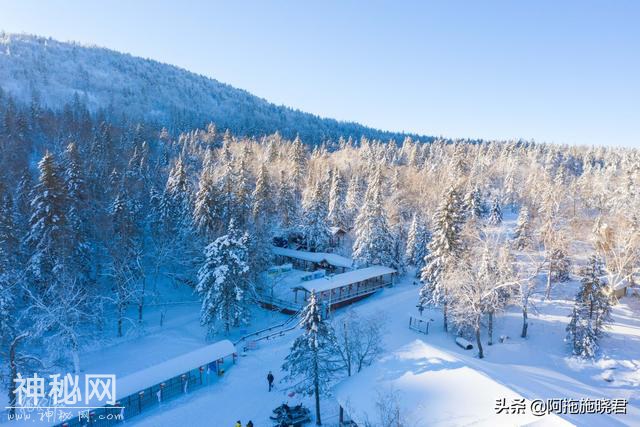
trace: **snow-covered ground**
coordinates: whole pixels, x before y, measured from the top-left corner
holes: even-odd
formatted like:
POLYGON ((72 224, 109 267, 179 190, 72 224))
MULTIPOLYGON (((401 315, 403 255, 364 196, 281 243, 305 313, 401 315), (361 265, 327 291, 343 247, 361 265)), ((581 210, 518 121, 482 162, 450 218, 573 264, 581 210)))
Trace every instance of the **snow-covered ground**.
MULTIPOLYGON (((571 301, 560 298, 560 293, 573 295, 575 284, 557 286, 551 302, 536 300, 537 313, 531 313, 528 339, 519 338, 521 319, 516 309, 497 319, 495 336, 506 335, 510 337, 504 344, 497 343, 486 348, 486 359, 476 359, 473 351, 465 351, 456 346, 452 336, 442 332, 441 314, 435 310, 426 310, 422 317, 434 319, 429 336, 421 335, 407 328, 408 315, 415 313, 417 289, 408 278, 396 286, 351 307, 364 313, 380 311, 387 315, 388 322, 383 346, 390 351, 418 346, 451 361, 444 365, 424 360, 422 370, 454 371, 464 368, 461 375, 468 376, 468 382, 459 385, 465 389, 464 399, 443 400, 438 398, 433 402, 422 402, 427 407, 433 405, 430 418, 415 421, 418 425, 501 424, 500 418, 482 418, 494 410, 496 399, 513 395, 523 396, 526 400, 560 398, 624 398, 629 399, 628 415, 566 415, 563 419, 575 425, 638 425, 640 421, 640 321, 637 314, 640 310, 640 302, 628 297, 614 309, 615 324, 602 343, 602 357, 594 363, 578 361, 568 356, 568 349, 563 342, 571 301), (456 419, 451 414, 461 413, 465 407, 486 408, 475 420, 470 418, 456 419), (498 392, 510 393, 504 396, 494 394, 498 392)), ((299 396, 289 397, 285 385, 281 384, 271 394, 267 390, 266 373, 272 369, 277 380, 285 375, 279 369, 296 334, 292 334, 267 342, 243 356, 218 384, 165 404, 162 408, 129 422, 138 426, 178 425, 202 425, 203 419, 215 426, 232 425, 239 419, 245 422, 251 419, 256 426, 271 425, 269 417, 273 408, 284 402, 297 403, 299 396)), ((336 425, 338 406, 335 397, 323 398, 324 425, 336 425)), ((503 424, 524 424, 532 421, 531 415, 520 418, 505 418, 503 424)), ((448 376, 440 374, 438 381, 445 381, 448 376)), ((311 407, 310 399, 302 399, 311 407)), ((335 316, 345 315, 342 309, 335 316)))
MULTIPOLYGON (((534 302, 536 309, 530 316, 529 338, 520 339, 521 316, 516 308, 497 318, 495 336, 507 335, 510 339, 485 348, 486 358, 479 361, 473 351, 465 351, 455 345, 453 335, 443 333, 441 312, 427 309, 422 318, 433 319, 430 335, 423 335, 408 329, 408 315, 414 314, 418 288, 412 285, 412 277, 406 276, 398 285, 333 314, 337 319, 352 308, 362 313, 384 312, 387 320, 383 344, 388 353, 415 351, 412 364, 399 364, 394 375, 416 375, 412 371, 418 363, 422 372, 437 371, 437 377, 432 377, 435 392, 443 381, 442 392, 453 393, 454 387, 462 387, 459 400, 437 397, 421 403, 430 417, 414 420, 415 425, 509 425, 530 423, 532 416, 500 418, 488 416, 495 409, 495 400, 501 397, 522 396, 528 400, 559 398, 624 398, 629 400, 628 415, 562 415, 564 420, 577 425, 640 425, 640 300, 634 297, 625 298, 613 311, 615 323, 601 344, 603 353, 596 362, 585 362, 568 357, 569 351, 563 340, 576 283, 556 285, 551 301, 538 299, 534 302), (476 418, 453 416, 469 413, 469 408, 484 408, 476 418), (436 360, 448 360, 444 365, 436 360)), ((256 426, 271 426, 269 416, 274 408, 283 402, 296 403, 301 400, 312 408, 312 400, 291 394, 278 380, 285 375, 279 370, 298 331, 294 331, 280 338, 260 342, 259 347, 244 354, 217 384, 165 403, 162 407, 128 421, 128 425, 145 426, 179 425, 232 425, 239 419, 245 423, 252 420, 256 426), (274 372, 278 384, 275 390, 268 393, 266 375, 270 369, 274 372)), ((82 361, 83 372, 113 373, 123 376, 205 345, 204 331, 199 325, 199 308, 196 303, 173 306, 162 328, 150 324, 159 319, 158 309, 150 310, 147 317, 149 324, 145 335, 122 340, 85 356, 82 361)), ((254 324, 245 331, 234 330, 232 339, 243 333, 281 322, 286 316, 257 308, 254 324)), ((334 395, 321 400, 325 425, 337 425, 338 405, 334 395)), ((407 415, 411 413, 411 395, 399 400, 407 415)), ((398 390, 400 396, 411 391, 398 390)), ((357 375, 369 375, 367 370, 357 375)))
MULTIPOLYGON (((598 360, 586 361, 569 357, 569 349, 564 342, 565 330, 578 285, 576 281, 555 285, 550 300, 544 300, 542 288, 533 298, 529 321, 529 337, 520 339, 521 313, 515 306, 495 319, 494 346, 485 345, 485 359, 476 358, 475 350, 466 351, 455 345, 454 336, 443 332, 441 311, 434 309, 425 310, 421 317, 432 320, 429 336, 408 329, 408 315, 416 315, 418 287, 413 285, 413 276, 410 272, 393 287, 332 314, 336 321, 349 310, 356 310, 362 314, 382 313, 386 319, 383 343, 385 353, 378 362, 346 383, 337 385, 334 395, 322 399, 323 424, 337 426, 339 406, 336 397, 348 398, 353 411, 370 407, 370 397, 377 395, 371 384, 383 387, 387 382, 395 387, 403 415, 415 426, 439 425, 522 425, 537 421, 547 425, 556 425, 566 422, 577 425, 640 425, 640 298, 626 297, 613 310, 614 324, 601 341, 601 351, 598 360), (628 399, 627 415, 561 415, 562 420, 550 416, 535 418, 529 413, 522 416, 495 415, 496 398, 522 397, 529 401, 536 399, 628 399), (503 344, 498 341, 499 336, 509 336, 503 344)), ((313 409, 312 400, 292 393, 278 380, 285 376, 280 369, 293 341, 300 332, 296 330, 276 339, 260 341, 257 348, 241 355, 237 364, 212 386, 192 392, 131 420, 126 424, 140 426, 189 425, 232 426, 238 419, 245 423, 252 419, 255 426, 271 426, 269 416, 274 408, 284 402, 291 404, 302 402, 313 409), (274 391, 268 393, 266 377, 268 370, 274 371, 277 385, 274 391)), ((83 373, 112 373, 121 377, 205 346, 205 331, 199 324, 199 304, 186 302, 194 297, 177 291, 170 299, 186 303, 148 307, 143 329, 82 355, 83 373), (163 326, 159 321, 163 312, 163 326)), ((233 341, 247 333, 283 322, 288 316, 256 307, 250 327, 233 330, 229 338, 233 341)), ((505 228, 513 223, 512 215, 506 215, 505 228)), ((2 395, 0 403, 5 403, 6 396, 2 395)))

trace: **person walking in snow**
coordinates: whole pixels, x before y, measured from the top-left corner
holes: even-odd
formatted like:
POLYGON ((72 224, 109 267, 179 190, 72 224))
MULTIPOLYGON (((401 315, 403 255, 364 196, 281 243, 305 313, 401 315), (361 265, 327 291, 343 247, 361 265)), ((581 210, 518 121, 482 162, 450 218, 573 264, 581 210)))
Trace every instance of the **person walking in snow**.
POLYGON ((271 371, 270 370, 267 376, 267 379, 269 387, 269 393, 272 389, 273 385, 274 377, 271 371))

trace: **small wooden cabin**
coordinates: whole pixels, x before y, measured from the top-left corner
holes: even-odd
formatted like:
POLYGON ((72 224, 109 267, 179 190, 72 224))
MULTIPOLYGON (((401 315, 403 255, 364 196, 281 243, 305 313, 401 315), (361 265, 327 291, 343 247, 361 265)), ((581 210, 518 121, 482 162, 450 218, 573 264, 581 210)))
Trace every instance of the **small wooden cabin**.
POLYGON ((342 273, 348 270, 352 267, 353 261, 349 258, 344 257, 336 254, 320 252, 310 252, 278 247, 273 247, 272 251, 275 257, 276 264, 292 263, 293 267, 299 270, 312 271, 323 269, 330 273, 342 273))

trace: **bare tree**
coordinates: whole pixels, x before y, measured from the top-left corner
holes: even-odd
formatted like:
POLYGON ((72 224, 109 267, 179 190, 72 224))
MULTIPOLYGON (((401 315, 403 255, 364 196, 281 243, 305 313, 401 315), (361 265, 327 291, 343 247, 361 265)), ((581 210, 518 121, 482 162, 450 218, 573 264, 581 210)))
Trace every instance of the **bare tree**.
POLYGON ((336 350, 344 367, 349 377, 355 372, 359 372, 365 367, 370 365, 376 358, 382 354, 383 349, 380 343, 384 332, 385 317, 381 311, 368 316, 362 317, 355 311, 351 310, 344 316, 335 321, 333 327, 334 330, 333 335, 336 350))

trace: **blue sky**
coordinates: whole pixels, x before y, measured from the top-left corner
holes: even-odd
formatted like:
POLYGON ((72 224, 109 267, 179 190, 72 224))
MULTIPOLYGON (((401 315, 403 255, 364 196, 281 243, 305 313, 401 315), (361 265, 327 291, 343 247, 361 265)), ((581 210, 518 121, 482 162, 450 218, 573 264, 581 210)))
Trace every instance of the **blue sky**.
POLYGON ((297 1, 152 1, 0 0, 0 29, 10 32, 24 32, 98 45, 174 64, 247 90, 271 101, 325 116, 354 121, 384 129, 454 137, 505 138, 523 137, 543 142, 640 146, 640 2, 631 0, 591 1, 357 1, 351 0, 297 1))

